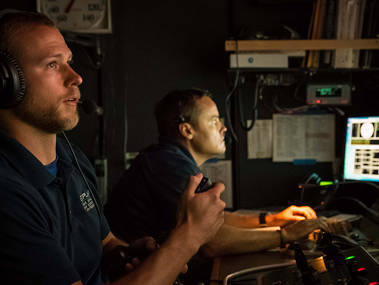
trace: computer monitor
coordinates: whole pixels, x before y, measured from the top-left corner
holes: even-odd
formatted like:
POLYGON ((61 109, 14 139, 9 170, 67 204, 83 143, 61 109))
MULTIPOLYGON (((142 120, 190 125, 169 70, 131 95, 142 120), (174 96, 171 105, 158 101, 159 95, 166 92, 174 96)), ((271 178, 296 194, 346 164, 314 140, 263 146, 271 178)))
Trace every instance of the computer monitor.
POLYGON ((379 182, 379 116, 372 116, 370 117, 351 117, 347 119, 346 139, 343 178, 346 180, 354 180, 379 182))

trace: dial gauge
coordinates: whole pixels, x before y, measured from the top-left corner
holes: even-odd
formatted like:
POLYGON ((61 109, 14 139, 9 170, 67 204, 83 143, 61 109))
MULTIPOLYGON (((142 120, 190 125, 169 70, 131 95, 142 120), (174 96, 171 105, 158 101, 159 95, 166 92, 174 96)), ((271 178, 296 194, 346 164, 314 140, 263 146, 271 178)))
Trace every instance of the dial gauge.
POLYGON ((361 126, 361 136, 366 139, 368 139, 372 137, 374 133, 374 127, 372 123, 363 123, 361 126))
POLYGON ((110 0, 37 0, 37 7, 38 11, 46 15, 55 22, 58 28, 64 31, 69 31, 83 33, 111 33, 111 23, 110 0))

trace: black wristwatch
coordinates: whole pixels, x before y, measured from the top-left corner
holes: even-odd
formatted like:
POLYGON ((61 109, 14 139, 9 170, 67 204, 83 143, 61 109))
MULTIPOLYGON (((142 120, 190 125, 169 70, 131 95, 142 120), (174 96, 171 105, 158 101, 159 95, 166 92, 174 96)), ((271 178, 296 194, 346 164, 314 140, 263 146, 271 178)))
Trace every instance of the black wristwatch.
POLYGON ((259 225, 264 226, 266 225, 266 214, 267 216, 268 212, 261 212, 259 215, 259 225))

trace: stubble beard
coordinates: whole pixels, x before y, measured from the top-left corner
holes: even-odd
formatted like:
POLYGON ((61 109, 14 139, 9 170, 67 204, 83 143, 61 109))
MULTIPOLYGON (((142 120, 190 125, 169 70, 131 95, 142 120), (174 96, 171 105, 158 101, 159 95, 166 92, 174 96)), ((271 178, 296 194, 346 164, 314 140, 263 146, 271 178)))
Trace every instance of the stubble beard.
POLYGON ((59 117, 58 107, 46 109, 47 108, 42 108, 35 102, 28 100, 28 96, 26 96, 23 102, 20 103, 14 110, 16 116, 23 121, 47 133, 56 134, 72 129, 78 124, 79 120, 79 114, 77 108, 73 115, 69 117, 63 118, 59 117))

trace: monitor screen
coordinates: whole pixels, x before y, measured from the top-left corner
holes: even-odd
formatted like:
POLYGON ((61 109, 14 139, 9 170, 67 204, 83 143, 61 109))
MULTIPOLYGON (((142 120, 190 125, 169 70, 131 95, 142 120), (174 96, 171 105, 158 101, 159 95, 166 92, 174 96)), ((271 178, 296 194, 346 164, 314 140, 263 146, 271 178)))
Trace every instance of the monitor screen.
POLYGON ((352 117, 347 119, 345 154, 344 167, 344 179, 351 180, 374 181, 379 183, 379 116, 374 116, 370 117, 352 117))

